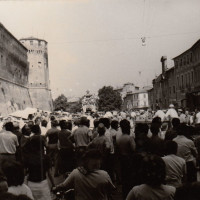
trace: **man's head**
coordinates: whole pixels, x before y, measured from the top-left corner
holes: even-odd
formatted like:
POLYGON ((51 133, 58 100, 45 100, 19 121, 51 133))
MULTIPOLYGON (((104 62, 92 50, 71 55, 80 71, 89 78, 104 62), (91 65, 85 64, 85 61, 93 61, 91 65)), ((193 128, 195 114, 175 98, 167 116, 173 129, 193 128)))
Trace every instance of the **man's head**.
POLYGON ((130 122, 128 120, 124 119, 120 121, 120 126, 123 134, 127 134, 130 135, 130 130, 131 126, 130 128, 130 122))
POLYGON ((35 134, 36 135, 40 135, 41 134, 41 130, 39 125, 33 125, 31 128, 31 132, 35 134))
POLYGON ((166 141, 165 146, 165 151, 166 155, 175 154, 176 156, 177 152, 178 146, 176 142, 172 141, 168 140, 170 141, 166 141))
POLYGON ((104 124, 104 125, 108 130, 110 127, 110 120, 107 118, 101 118, 99 121, 99 122, 104 124))
POLYGON ((47 127, 48 122, 46 120, 42 120, 41 125, 41 126, 46 127, 47 127))
POLYGON ((13 132, 14 128, 13 123, 11 122, 7 122, 5 125, 6 132, 7 131, 9 131, 13 132))
POLYGON ((173 118, 172 121, 172 125, 175 130, 180 124, 180 119, 178 118, 173 118))
POLYGON ((99 137, 100 136, 104 135, 106 131, 105 127, 103 123, 99 123, 97 131, 99 133, 99 137))
POLYGON ((117 130, 119 126, 119 122, 117 120, 113 120, 111 123, 111 128, 117 130))
POLYGON ((159 126, 157 124, 153 123, 152 122, 150 129, 153 136, 158 136, 159 130, 159 126))
POLYGON ((95 170, 100 169, 101 165, 101 161, 102 157, 101 153, 98 150, 94 149, 90 149, 92 150, 88 150, 83 156, 83 162, 84 162, 83 164, 86 169, 86 170, 91 171, 95 170))

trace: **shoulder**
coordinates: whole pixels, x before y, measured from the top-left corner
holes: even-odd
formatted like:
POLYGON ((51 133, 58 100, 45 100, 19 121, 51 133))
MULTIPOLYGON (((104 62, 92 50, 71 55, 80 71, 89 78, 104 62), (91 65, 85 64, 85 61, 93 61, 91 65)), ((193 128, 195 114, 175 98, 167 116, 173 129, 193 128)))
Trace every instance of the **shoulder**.
POLYGON ((161 187, 167 192, 170 194, 174 194, 176 190, 176 188, 172 186, 166 185, 162 185, 161 187))

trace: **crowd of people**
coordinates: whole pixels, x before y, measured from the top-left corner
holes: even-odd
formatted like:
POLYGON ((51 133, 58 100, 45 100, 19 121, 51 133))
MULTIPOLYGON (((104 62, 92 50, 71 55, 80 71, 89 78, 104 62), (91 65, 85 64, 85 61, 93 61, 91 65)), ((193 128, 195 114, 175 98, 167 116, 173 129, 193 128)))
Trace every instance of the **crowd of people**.
POLYGON ((113 194, 118 186, 122 185, 122 198, 129 200, 195 200, 200 199, 200 184, 197 177, 198 171, 200 164, 200 111, 196 110, 193 114, 186 110, 180 109, 176 111, 173 105, 170 105, 168 110, 164 111, 158 108, 155 112, 149 111, 145 112, 133 111, 130 113, 123 112, 119 113, 109 112, 101 116, 96 113, 85 114, 81 116, 65 116, 61 113, 57 115, 44 112, 29 116, 28 120, 15 120, 10 117, 3 121, 0 133, 0 199, 17 199, 52 200, 51 192, 72 190, 75 199, 80 200, 106 200, 113 199, 113 194), (66 180, 55 186, 55 178, 62 176, 66 180))

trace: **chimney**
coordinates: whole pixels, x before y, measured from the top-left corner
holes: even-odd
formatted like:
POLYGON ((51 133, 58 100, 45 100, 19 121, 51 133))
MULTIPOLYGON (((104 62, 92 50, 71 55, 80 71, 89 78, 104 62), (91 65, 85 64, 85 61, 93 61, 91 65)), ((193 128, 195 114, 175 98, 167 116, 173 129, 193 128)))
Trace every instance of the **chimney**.
POLYGON ((161 60, 162 66, 162 74, 164 74, 166 72, 167 68, 167 57, 166 56, 162 56, 160 62, 161 60))

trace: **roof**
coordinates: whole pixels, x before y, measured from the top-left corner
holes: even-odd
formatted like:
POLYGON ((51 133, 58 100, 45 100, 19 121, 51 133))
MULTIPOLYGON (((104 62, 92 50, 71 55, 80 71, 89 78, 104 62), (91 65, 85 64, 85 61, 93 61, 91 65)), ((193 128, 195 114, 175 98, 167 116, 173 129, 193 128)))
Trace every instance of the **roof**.
POLYGON ((29 50, 15 37, 12 33, 8 31, 2 23, 0 23, 0 27, 2 27, 15 41, 19 44, 21 44, 19 45, 27 51, 29 50))
POLYGON ((192 47, 191 47, 179 55, 173 58, 173 60, 177 58, 190 51, 194 48, 200 43, 200 38, 197 42, 192 45, 192 47))
POLYGON ((19 39, 22 40, 36 40, 43 41, 47 43, 48 42, 43 39, 41 39, 31 36, 29 37, 19 39))
POLYGON ((149 92, 145 89, 140 89, 142 90, 138 90, 128 93, 127 94, 127 95, 136 94, 142 93, 146 93, 149 92))

